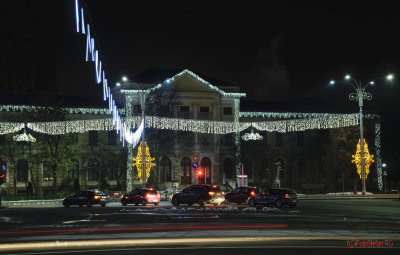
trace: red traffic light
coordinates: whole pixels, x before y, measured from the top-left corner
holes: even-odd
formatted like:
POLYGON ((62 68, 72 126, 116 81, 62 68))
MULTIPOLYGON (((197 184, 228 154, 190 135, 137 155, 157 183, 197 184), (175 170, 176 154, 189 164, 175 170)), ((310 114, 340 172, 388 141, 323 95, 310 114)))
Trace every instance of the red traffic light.
POLYGON ((202 170, 198 170, 197 173, 198 176, 202 176, 203 175, 203 171, 202 170))

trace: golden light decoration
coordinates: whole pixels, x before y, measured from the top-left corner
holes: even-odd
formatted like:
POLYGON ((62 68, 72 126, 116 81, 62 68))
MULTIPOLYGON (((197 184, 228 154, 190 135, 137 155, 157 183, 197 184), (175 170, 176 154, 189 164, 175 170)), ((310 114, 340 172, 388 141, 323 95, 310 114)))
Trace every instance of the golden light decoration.
MULTIPOLYGON (((365 178, 367 178, 367 176, 369 173, 369 169, 370 165, 374 162, 374 155, 371 155, 369 152, 367 143, 366 142, 364 138, 364 152, 365 178)), ((362 160, 361 155, 361 151, 360 138, 357 145, 356 154, 354 155, 352 155, 353 160, 351 162, 356 164, 357 169, 357 173, 361 176, 359 177, 362 178, 361 173, 361 166, 362 160)))
MULTIPOLYGON (((136 166, 138 173, 138 179, 142 180, 143 167, 142 146, 142 142, 140 142, 138 149, 137 157, 132 159, 136 162, 131 165, 136 166)), ((144 163, 146 171, 146 183, 150 175, 150 171, 153 166, 155 166, 155 163, 151 162, 155 160, 155 158, 150 156, 150 151, 146 141, 145 143, 145 147, 146 145, 145 152, 145 161, 144 163)))

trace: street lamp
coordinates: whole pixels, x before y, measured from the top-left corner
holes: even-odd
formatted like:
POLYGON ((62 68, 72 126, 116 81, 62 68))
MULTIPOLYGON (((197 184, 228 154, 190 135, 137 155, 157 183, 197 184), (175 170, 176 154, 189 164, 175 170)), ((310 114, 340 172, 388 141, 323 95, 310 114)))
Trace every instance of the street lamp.
MULTIPOLYGON (((366 178, 365 163, 364 150, 363 127, 363 114, 362 110, 363 104, 363 100, 372 100, 372 93, 366 92, 366 88, 370 85, 374 85, 376 80, 384 79, 391 82, 394 78, 393 74, 389 74, 384 78, 380 78, 372 80, 366 83, 353 79, 349 74, 345 74, 345 81, 340 82, 350 85, 356 91, 349 94, 349 99, 352 101, 358 101, 359 108, 360 130, 360 140, 361 154, 360 152, 361 160, 361 168, 362 190, 362 195, 366 195, 366 178)), ((329 84, 333 86, 336 82, 332 79, 329 84)))
POLYGON ((141 135, 142 149, 142 187, 145 188, 146 186, 146 176, 145 172, 146 166, 146 155, 145 136, 145 125, 146 127, 145 120, 145 99, 146 93, 144 93, 144 89, 141 89, 138 84, 134 82, 129 80, 127 76, 123 76, 122 79, 123 83, 132 82, 136 85, 140 93, 141 113, 141 118, 143 122, 143 127, 144 127, 141 135))
POLYGON ((385 189, 384 190, 386 195, 387 191, 387 176, 388 174, 386 170, 386 165, 387 167, 386 163, 383 163, 382 166, 384 169, 383 173, 385 185, 385 189))

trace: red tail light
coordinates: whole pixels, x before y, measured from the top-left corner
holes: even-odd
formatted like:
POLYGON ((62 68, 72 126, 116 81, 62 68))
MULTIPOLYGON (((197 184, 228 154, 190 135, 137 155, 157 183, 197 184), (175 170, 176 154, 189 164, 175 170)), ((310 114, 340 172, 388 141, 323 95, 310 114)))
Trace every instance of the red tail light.
POLYGON ((216 193, 212 191, 209 191, 208 194, 210 195, 214 195, 216 193))
POLYGON ((253 192, 252 190, 250 193, 251 196, 254 196, 255 194, 254 190, 253 192))
POLYGON ((285 194, 285 198, 289 198, 289 194, 285 194))

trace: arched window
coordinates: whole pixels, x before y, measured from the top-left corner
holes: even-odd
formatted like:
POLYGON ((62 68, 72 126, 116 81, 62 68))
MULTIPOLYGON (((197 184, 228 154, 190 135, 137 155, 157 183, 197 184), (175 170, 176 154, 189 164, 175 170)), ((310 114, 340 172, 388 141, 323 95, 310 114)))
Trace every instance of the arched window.
POLYGON ((99 177, 98 168, 98 161, 95 159, 90 159, 88 163, 88 180, 91 181, 97 181, 99 177))
POLYGON ((28 161, 24 159, 19 159, 17 163, 17 174, 16 178, 17 182, 28 182, 28 161))
POLYGON ((109 159, 107 163, 107 180, 117 180, 119 176, 118 168, 118 164, 117 160, 113 159, 109 159))
POLYGON ((68 172, 68 176, 73 179, 79 179, 79 161, 75 159, 72 159, 72 166, 69 170, 68 172))
POLYGON ((204 170, 205 176, 205 181, 203 178, 201 181, 201 183, 205 183, 203 182, 206 181, 207 184, 211 184, 211 162, 209 158, 206 157, 201 160, 200 168, 204 170))
POLYGON ((223 165, 224 167, 224 171, 227 179, 234 179, 236 174, 235 175, 236 171, 235 166, 233 160, 230 158, 226 158, 224 161, 223 165))
POLYGON ((191 184, 191 160, 188 158, 182 158, 181 163, 181 183, 184 184, 191 184))
POLYGON ((160 163, 160 170, 161 182, 171 182, 172 180, 171 163, 170 159, 167 157, 163 157, 160 163))

